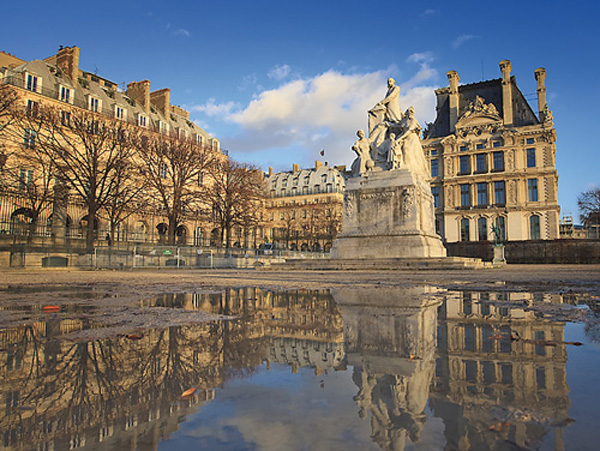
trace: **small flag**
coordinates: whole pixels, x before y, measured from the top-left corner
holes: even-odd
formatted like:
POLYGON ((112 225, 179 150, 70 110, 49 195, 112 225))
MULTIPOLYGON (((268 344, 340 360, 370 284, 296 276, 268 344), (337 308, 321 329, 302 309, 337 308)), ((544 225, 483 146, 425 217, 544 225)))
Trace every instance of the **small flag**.
POLYGON ((323 156, 325 155, 325 150, 321 150, 320 155, 323 156))

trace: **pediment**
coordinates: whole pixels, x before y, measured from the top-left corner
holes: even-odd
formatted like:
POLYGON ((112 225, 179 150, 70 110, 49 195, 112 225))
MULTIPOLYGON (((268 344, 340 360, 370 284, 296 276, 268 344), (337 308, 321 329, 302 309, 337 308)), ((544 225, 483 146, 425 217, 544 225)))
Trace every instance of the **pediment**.
POLYGON ((464 114, 457 123, 456 126, 457 129, 468 127, 473 127, 495 123, 503 121, 498 115, 486 113, 473 113, 465 118, 464 114))

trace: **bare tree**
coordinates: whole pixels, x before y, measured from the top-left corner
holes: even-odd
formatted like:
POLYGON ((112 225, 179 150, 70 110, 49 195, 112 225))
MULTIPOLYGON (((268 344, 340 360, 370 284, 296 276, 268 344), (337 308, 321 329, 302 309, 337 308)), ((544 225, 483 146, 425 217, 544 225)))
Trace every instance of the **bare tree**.
POLYGON ((171 138, 159 135, 143 135, 137 143, 137 154, 136 158, 139 163, 139 171, 145 177, 148 188, 155 194, 155 202, 158 209, 164 213, 168 220, 168 242, 174 245, 176 229, 186 214, 200 210, 200 203, 203 181, 210 169, 214 165, 218 155, 213 150, 190 139, 171 138))
POLYGON ((138 133, 137 129, 123 121, 103 116, 89 111, 67 107, 61 109, 51 106, 38 105, 35 116, 30 115, 31 122, 39 124, 35 130, 35 147, 40 154, 53 161, 55 173, 85 205, 87 212, 86 238, 88 247, 93 246, 99 210, 106 205, 109 199, 114 195, 113 190, 118 172, 133 156, 133 144, 138 133))
POLYGON ((580 218, 584 225, 588 226, 593 224, 597 225, 600 224, 600 187, 594 187, 584 192, 579 195, 577 201, 580 214, 580 218))
POLYGON ((115 174, 111 181, 110 193, 99 214, 106 218, 109 225, 109 235, 112 242, 115 238, 115 232, 122 223, 126 221, 129 217, 142 211, 150 204, 150 199, 147 193, 148 184, 145 177, 143 177, 134 168, 132 161, 123 161, 115 169, 115 174))
POLYGON ((249 227, 258 225, 261 218, 266 194, 266 188, 263 174, 251 165, 236 162, 231 159, 224 159, 217 162, 211 172, 210 183, 204 193, 204 201, 208 208, 212 209, 214 222, 219 227, 221 235, 221 242, 225 241, 226 249, 231 246, 231 231, 234 226, 249 227))
POLYGON ((38 104, 31 102, 26 106, 15 103, 6 111, 7 121, 10 125, 3 130, 11 145, 3 149, 1 159, 3 174, 3 188, 4 192, 22 200, 23 206, 17 210, 28 221, 28 242, 30 242, 35 233, 41 214, 50 207, 54 193, 54 182, 56 174, 56 165, 53 159, 49 157, 44 148, 39 143, 39 137, 43 124, 40 120, 40 114, 38 104))

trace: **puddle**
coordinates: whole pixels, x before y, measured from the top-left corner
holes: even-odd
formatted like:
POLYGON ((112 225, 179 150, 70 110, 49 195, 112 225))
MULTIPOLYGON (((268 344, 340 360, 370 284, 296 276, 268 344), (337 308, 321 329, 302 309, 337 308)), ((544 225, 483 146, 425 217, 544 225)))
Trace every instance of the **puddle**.
POLYGON ((76 314, 94 312, 86 305, 61 304, 61 311, 75 313, 72 319, 41 315, 34 323, 0 330, 0 428, 3 447, 13 449, 301 449, 595 449, 600 390, 595 389, 600 363, 597 298, 575 294, 512 292, 445 291, 425 286, 405 289, 334 290, 273 292, 256 289, 232 290, 216 293, 169 294, 139 302, 139 311, 156 316, 156 325, 139 332, 80 342, 61 339, 81 325, 76 314), (160 327, 162 315, 171 310, 236 317, 232 320, 160 327))

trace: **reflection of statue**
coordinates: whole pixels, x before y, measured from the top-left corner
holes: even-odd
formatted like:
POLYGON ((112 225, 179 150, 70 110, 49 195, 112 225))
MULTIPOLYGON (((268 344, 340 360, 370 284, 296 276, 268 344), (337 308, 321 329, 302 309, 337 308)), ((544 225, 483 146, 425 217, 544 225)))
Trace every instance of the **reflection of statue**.
POLYGON ((402 121, 404 131, 398 139, 402 144, 402 152, 404 163, 404 167, 414 174, 427 177, 428 169, 421 143, 420 136, 421 128, 414 116, 414 109, 411 105, 406 111, 406 115, 402 121))
POLYGON ((357 176, 362 175, 368 171, 373 169, 374 165, 370 153, 370 141, 366 138, 363 130, 358 130, 357 135, 359 139, 355 142, 352 148, 357 155, 357 157, 352 164, 351 168, 353 176, 357 176))

